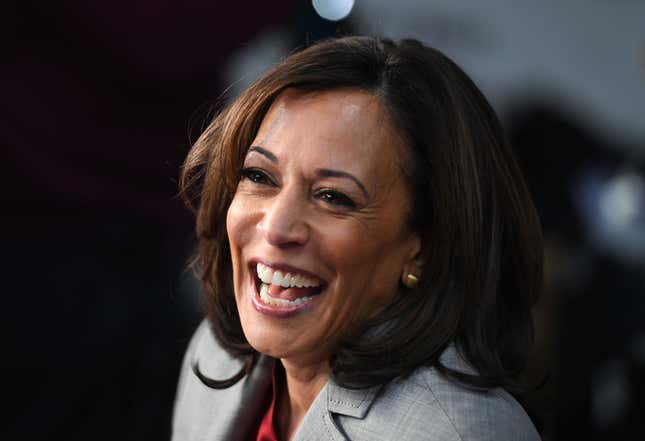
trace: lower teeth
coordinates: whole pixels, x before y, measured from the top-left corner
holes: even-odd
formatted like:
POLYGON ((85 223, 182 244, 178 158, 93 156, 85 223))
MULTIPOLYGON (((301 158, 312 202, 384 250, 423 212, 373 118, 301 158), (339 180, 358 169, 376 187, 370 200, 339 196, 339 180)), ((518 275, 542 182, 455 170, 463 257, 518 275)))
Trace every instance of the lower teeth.
POLYGON ((299 298, 293 301, 272 297, 270 296, 269 291, 269 285, 262 283, 260 291, 260 298, 264 303, 276 306, 296 306, 310 301, 314 298, 306 296, 299 298))

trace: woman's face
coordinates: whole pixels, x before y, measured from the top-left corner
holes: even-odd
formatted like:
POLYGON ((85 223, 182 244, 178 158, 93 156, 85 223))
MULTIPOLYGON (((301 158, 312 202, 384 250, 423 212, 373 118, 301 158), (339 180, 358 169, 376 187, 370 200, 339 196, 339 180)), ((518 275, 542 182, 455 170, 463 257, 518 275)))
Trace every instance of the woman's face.
POLYGON ((410 198, 401 169, 406 147, 393 128, 383 107, 375 96, 366 92, 347 89, 309 94, 288 90, 278 97, 263 120, 244 162, 243 175, 227 214, 227 229, 233 265, 235 296, 243 330, 248 341, 256 350, 274 357, 320 363, 325 362, 343 334, 354 329, 387 305, 398 290, 402 274, 411 268, 420 248, 419 237, 406 229, 410 198))

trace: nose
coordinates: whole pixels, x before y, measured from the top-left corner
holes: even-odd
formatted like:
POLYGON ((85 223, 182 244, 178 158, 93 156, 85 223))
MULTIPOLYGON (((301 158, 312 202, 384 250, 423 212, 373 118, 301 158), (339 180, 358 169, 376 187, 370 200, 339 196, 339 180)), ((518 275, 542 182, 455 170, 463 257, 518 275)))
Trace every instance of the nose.
POLYGON ((263 217, 258 224, 258 228, 267 242, 272 245, 281 247, 290 246, 301 246, 305 244, 309 237, 310 229, 305 217, 305 209, 302 197, 296 189, 283 188, 279 193, 271 198, 266 204, 263 217))

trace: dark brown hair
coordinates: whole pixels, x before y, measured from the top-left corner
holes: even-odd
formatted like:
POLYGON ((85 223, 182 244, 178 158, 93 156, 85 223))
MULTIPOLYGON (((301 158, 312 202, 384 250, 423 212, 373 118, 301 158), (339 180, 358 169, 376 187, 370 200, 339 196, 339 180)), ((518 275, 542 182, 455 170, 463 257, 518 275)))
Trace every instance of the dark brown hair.
POLYGON ((240 175, 243 160, 263 118, 276 97, 288 87, 310 92, 353 87, 379 96, 407 145, 410 153, 405 169, 413 202, 410 225, 424 239, 423 275, 418 286, 396 297, 380 316, 364 325, 361 333, 342 340, 330 361, 335 381, 347 387, 368 387, 408 374, 421 365, 430 365, 465 384, 477 387, 509 386, 524 367, 532 338, 531 307, 541 291, 543 254, 541 231, 537 215, 517 164, 494 111, 467 75, 443 54, 414 40, 393 41, 368 37, 343 37, 316 43, 277 64, 214 118, 189 152, 179 182, 183 196, 196 215, 196 228, 199 241, 198 263, 212 329, 223 347, 236 356, 254 358, 254 352, 243 334, 233 292, 231 263, 225 221, 240 175), (451 371, 438 362, 440 353, 452 341, 478 372, 476 377, 451 371))

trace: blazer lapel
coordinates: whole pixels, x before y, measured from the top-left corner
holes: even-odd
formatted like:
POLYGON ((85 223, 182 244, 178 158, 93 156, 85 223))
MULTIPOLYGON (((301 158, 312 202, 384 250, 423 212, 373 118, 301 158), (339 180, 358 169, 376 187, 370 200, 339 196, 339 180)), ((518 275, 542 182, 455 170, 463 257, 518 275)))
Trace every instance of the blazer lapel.
POLYGON ((343 388, 330 379, 315 399, 302 422, 294 437, 294 441, 348 441, 337 421, 337 415, 342 415, 362 419, 368 411, 381 386, 355 390, 343 388))

